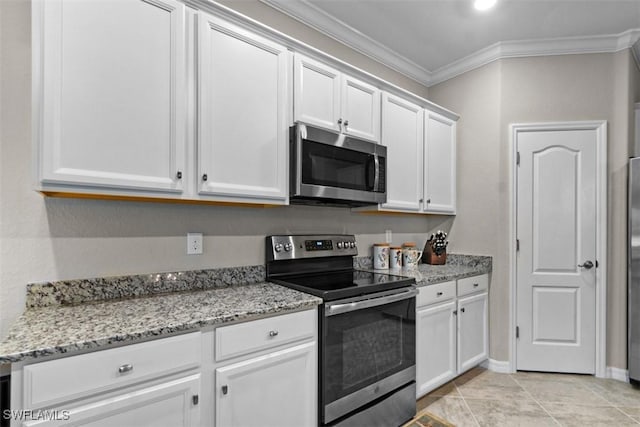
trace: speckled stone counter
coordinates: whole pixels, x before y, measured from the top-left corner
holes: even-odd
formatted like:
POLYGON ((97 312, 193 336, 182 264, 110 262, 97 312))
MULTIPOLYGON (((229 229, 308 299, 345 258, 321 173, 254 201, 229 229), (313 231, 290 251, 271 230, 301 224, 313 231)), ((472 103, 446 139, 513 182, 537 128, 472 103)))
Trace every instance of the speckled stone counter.
POLYGON ((185 331, 194 331, 204 327, 291 311, 313 308, 322 302, 319 298, 271 283, 255 283, 257 284, 217 287, 206 290, 187 291, 125 299, 69 305, 52 304, 47 306, 27 308, 13 326, 6 340, 0 344, 0 363, 10 363, 53 355, 105 348, 115 343, 130 342, 185 331))
MULTIPOLYGON (((437 265, 419 264, 417 269, 383 270, 392 274, 396 274, 415 278, 417 286, 421 286, 489 273, 492 271, 492 257, 488 256, 465 255, 455 254, 447 254, 447 263, 444 265, 437 265)), ((371 257, 356 258, 354 263, 356 268, 371 269, 372 265, 371 257)))

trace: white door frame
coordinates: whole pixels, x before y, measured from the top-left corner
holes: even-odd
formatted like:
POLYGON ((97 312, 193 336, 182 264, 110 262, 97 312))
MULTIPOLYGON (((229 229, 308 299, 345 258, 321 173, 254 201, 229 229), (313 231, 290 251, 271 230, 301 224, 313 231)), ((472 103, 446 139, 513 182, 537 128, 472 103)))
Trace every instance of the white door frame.
POLYGON ((582 130, 596 130, 596 163, 597 167, 596 186, 596 258, 598 265, 596 272, 596 340, 595 371, 596 377, 606 377, 606 326, 607 254, 607 121, 573 121, 571 122, 559 122, 520 124, 511 124, 509 149, 511 158, 509 174, 510 213, 509 228, 510 243, 509 248, 509 280, 510 302, 509 325, 509 372, 516 372, 516 356, 517 346, 516 335, 517 309, 516 269, 517 181, 517 154, 516 145, 518 133, 537 131, 582 130))

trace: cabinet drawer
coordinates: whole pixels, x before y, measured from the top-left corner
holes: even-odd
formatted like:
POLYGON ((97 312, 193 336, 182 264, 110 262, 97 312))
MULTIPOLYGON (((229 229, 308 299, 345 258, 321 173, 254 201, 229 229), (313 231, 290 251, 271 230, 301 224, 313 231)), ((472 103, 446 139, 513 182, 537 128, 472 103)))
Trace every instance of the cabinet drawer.
POLYGON ((317 310, 309 310, 300 312, 284 315, 228 326, 217 328, 215 332, 215 349, 216 361, 222 360, 273 347, 286 343, 314 336, 316 329, 317 310))
POLYGON ((488 289, 488 274, 484 274, 482 275, 459 279, 457 283, 457 295, 461 296, 469 294, 488 289))
POLYGON ((24 409, 34 409, 108 390, 125 385, 200 366, 201 356, 201 334, 197 332, 123 347, 29 365, 24 367, 24 409))
POLYGON ((424 286, 419 288, 419 293, 417 297, 416 306, 418 307, 435 303, 448 300, 456 296, 456 282, 453 281, 424 286))

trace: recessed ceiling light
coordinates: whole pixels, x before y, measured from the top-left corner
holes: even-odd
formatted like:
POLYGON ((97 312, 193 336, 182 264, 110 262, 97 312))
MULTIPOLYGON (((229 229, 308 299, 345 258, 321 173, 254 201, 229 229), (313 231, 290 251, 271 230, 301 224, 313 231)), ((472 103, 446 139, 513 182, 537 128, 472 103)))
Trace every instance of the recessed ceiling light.
POLYGON ((474 2, 474 6, 476 10, 482 11, 487 10, 491 8, 495 5, 497 0, 475 0, 474 2))

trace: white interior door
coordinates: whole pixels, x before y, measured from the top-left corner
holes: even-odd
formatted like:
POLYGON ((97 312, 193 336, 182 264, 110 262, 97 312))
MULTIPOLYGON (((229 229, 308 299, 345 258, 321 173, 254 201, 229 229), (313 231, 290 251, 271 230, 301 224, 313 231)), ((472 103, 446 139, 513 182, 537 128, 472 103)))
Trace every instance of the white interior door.
POLYGON ((516 369, 521 370, 585 373, 595 374, 596 336, 596 172, 597 130, 569 129, 565 130, 537 130, 518 133, 516 144, 520 157, 520 163, 517 173, 517 235, 520 247, 517 257, 517 324, 519 328, 517 347, 516 369))

